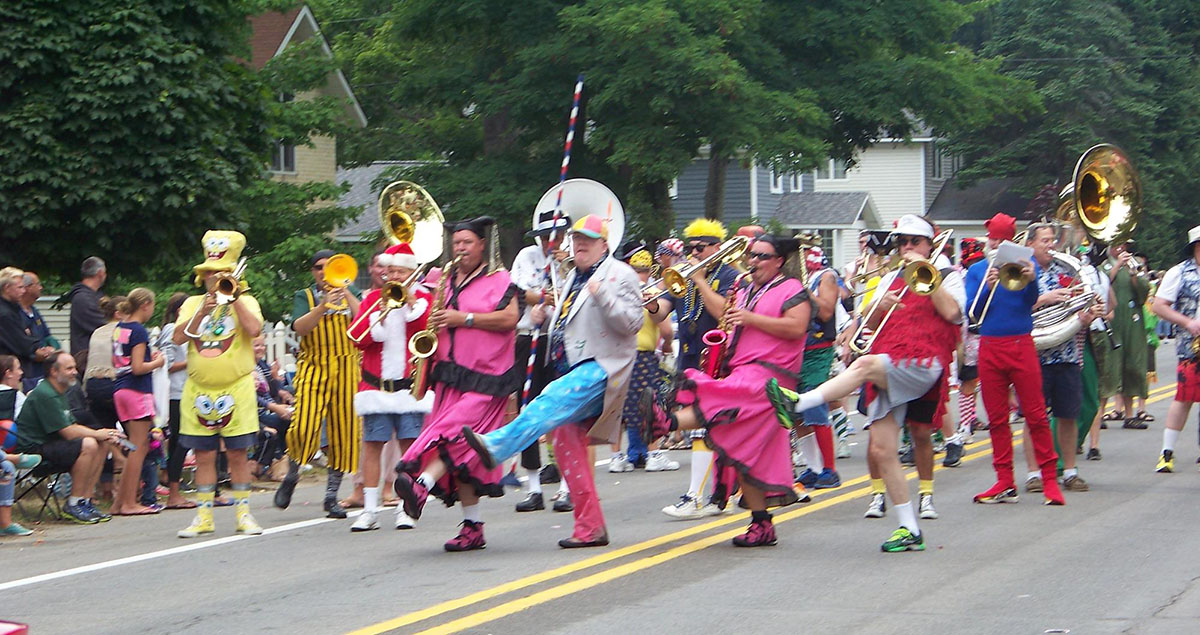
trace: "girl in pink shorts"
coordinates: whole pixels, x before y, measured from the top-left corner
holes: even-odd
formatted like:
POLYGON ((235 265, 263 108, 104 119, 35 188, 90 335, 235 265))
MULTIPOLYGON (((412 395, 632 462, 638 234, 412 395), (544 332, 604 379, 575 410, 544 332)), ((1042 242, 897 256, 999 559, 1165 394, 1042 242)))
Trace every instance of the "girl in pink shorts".
POLYGON ((152 291, 144 288, 135 288, 117 309, 128 317, 117 324, 113 332, 113 365, 116 371, 114 402, 116 412, 132 448, 128 448, 126 463, 117 488, 111 511, 113 515, 141 515, 158 513, 159 508, 142 506, 138 501, 139 482, 143 463, 148 450, 150 430, 155 413, 151 373, 165 363, 165 358, 160 351, 150 352, 149 335, 143 324, 152 316, 155 306, 155 297, 152 291))

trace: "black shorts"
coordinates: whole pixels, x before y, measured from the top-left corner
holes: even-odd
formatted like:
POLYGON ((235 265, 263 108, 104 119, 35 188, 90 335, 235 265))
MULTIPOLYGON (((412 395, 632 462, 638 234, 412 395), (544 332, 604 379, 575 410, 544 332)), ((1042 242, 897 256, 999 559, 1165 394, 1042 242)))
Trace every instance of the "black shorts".
POLYGON ((1046 406, 1054 417, 1061 419, 1074 420, 1078 418, 1081 407, 1082 385, 1082 366, 1072 363, 1057 363, 1042 366, 1043 390, 1046 406))
POLYGON ((194 435, 180 434, 180 445, 185 448, 197 451, 216 451, 220 449, 220 442, 224 440, 225 450, 240 450, 252 447, 255 443, 258 433, 254 432, 236 436, 224 437, 217 434, 209 435, 194 435))
POLYGON ((977 380, 979 376, 978 371, 978 365, 963 365, 959 372, 958 377, 960 383, 963 382, 977 380))
POLYGON ((54 472, 69 472, 77 461, 81 453, 83 438, 69 440, 60 438, 51 440, 43 444, 35 453, 40 454, 42 458, 42 464, 54 472))

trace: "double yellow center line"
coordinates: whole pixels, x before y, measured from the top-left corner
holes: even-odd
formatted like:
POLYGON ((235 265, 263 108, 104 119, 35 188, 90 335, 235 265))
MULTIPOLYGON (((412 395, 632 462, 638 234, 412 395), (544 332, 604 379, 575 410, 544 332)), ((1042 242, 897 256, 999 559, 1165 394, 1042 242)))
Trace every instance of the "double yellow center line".
MULTIPOLYGON (((739 526, 749 518, 749 512, 742 512, 717 520, 700 524, 632 545, 610 551, 569 564, 537 573, 353 631, 349 635, 372 635, 387 632, 424 621, 495 598, 637 554, 650 549, 732 525, 739 527, 700 537, 656 554, 645 556, 505 602, 496 606, 420 631, 421 635, 454 633, 479 626, 553 600, 573 594, 704 549, 731 539, 744 530, 739 526)), ((871 494, 870 486, 846 490, 869 481, 869 474, 844 481, 840 489, 812 491, 815 502, 776 515, 773 520, 776 525, 871 494)), ((972 450, 962 458, 963 463, 990 456, 990 441, 982 440, 967 447, 972 450)), ((1151 391, 1146 403, 1153 403, 1170 397, 1175 383, 1151 391)), ((1019 445, 1022 430, 1014 430, 1014 446, 1019 445)), ((917 478, 915 470, 905 476, 910 480, 917 478)), ((935 472, 947 469, 939 464, 934 467, 935 472)))

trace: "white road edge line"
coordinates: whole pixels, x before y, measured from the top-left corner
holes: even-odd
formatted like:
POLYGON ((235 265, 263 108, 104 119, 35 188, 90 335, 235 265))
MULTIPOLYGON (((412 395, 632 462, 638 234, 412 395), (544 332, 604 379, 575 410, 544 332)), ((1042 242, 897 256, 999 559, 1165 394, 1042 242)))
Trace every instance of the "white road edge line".
MULTIPOLYGON (((234 535, 126 557, 24 578, 8 582, 0 583, 0 591, 8 590, 116 567, 223 545, 253 538, 256 536, 234 535)), ((318 518, 268 528, 263 531, 264 536, 305 528, 331 522, 336 519, 318 518)), ((595 462, 596 466, 607 465, 611 460, 603 459, 595 462)), ((353 518, 362 513, 360 510, 348 513, 348 518, 353 518)))

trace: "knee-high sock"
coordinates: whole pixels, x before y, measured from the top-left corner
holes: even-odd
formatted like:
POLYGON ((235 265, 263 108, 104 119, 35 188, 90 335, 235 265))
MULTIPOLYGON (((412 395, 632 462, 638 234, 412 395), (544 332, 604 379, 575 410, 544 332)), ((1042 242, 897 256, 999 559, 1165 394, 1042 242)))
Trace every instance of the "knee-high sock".
POLYGON ((814 435, 816 438, 816 442, 820 449, 822 457, 822 464, 825 469, 831 470, 835 470, 835 458, 833 432, 830 426, 814 426, 814 435))
POLYGON ((703 438, 693 439, 692 450, 692 456, 688 494, 698 497, 703 494, 702 489, 706 483, 706 477, 710 477, 706 485, 711 486, 711 469, 714 455, 703 438))
POLYGON ((806 463, 810 469, 814 466, 819 465, 823 465, 823 459, 817 438, 815 432, 799 438, 799 443, 800 449, 806 463))
POLYGON ((251 488, 250 483, 231 483, 231 491, 235 505, 235 515, 239 518, 250 513, 249 499, 251 488))
POLYGON ((331 470, 328 474, 325 496, 325 500, 336 500, 343 477, 343 473, 335 470, 331 470))
POLYGON ((833 426, 838 440, 845 440, 849 435, 849 425, 848 416, 844 408, 837 408, 830 413, 833 426))
POLYGON ((958 430, 959 434, 969 435, 971 431, 971 427, 976 421, 976 403, 977 397, 975 393, 967 394, 960 392, 958 400, 960 415, 958 430))
POLYGON ((211 523, 213 519, 213 506, 215 494, 215 485, 201 485, 197 487, 196 502, 196 517, 203 522, 211 523))

